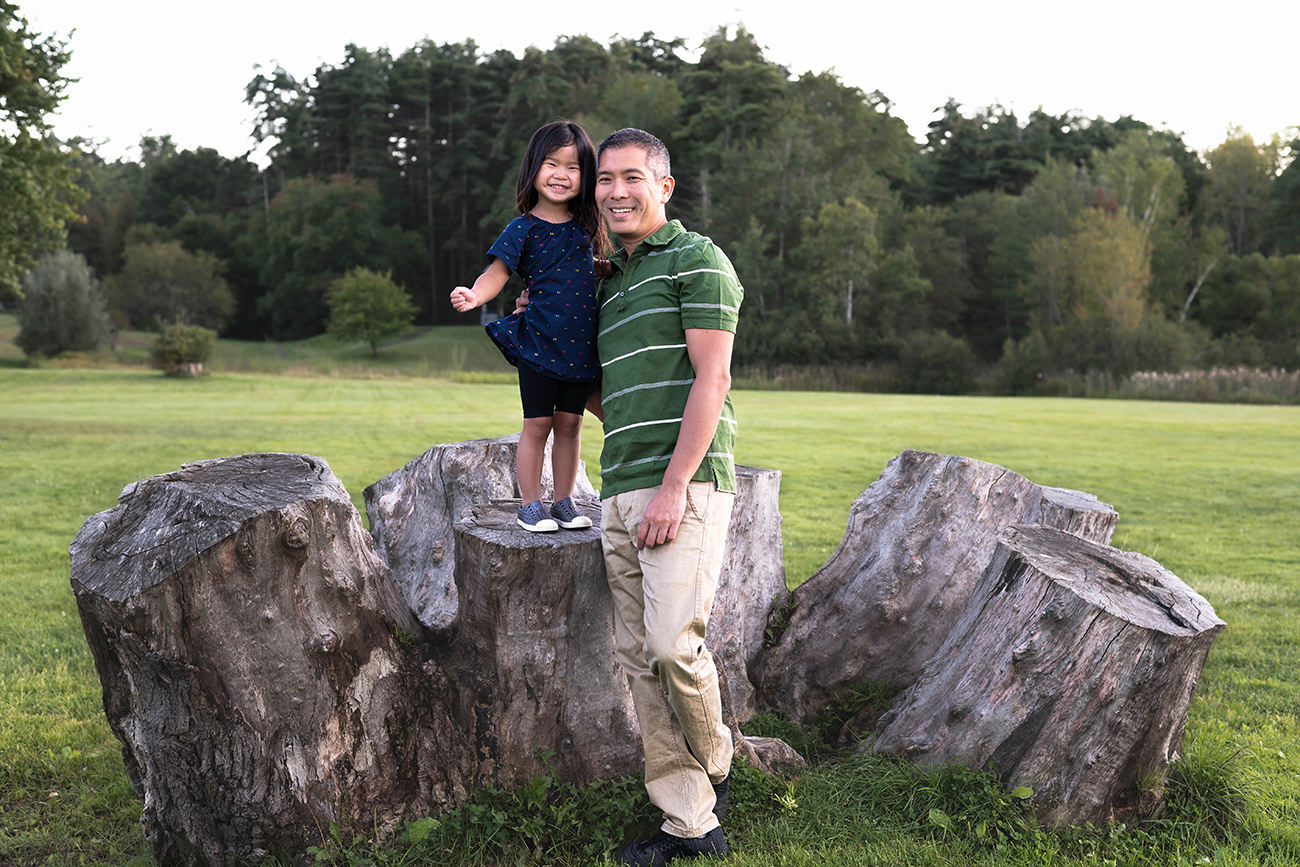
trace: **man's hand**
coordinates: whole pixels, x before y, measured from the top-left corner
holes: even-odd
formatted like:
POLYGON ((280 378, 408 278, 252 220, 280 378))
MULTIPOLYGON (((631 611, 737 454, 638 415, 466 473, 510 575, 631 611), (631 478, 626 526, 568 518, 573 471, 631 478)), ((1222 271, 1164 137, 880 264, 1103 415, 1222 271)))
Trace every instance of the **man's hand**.
POLYGON ((640 524, 636 542, 637 549, 652 548, 674 540, 685 512, 687 501, 686 489, 663 485, 648 504, 645 514, 640 524))
POLYGON ((529 304, 529 292, 526 287, 517 298, 515 308, 513 312, 517 314, 523 312, 529 304))

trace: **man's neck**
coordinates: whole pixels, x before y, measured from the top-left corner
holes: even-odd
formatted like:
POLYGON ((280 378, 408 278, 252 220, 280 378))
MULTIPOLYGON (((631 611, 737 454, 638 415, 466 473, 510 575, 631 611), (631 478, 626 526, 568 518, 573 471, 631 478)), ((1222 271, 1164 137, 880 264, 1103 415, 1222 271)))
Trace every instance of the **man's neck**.
POLYGON ((668 220, 666 219, 658 225, 650 232, 634 240, 629 241, 623 240, 623 247, 630 258, 635 249, 640 243, 660 230, 667 224, 668 220))

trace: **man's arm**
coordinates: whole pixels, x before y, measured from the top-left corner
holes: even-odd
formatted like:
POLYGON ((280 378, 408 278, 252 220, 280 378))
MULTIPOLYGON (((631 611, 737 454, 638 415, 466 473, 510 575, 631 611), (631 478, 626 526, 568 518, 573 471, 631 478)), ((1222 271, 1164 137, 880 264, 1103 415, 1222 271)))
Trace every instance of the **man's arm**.
POLYGON ((689 328, 685 330, 687 350, 695 375, 685 407, 678 438, 660 489, 648 505, 638 531, 637 548, 652 547, 673 540, 685 512, 687 485, 704 458, 712 441, 731 382, 730 365, 735 333, 723 330, 689 328))

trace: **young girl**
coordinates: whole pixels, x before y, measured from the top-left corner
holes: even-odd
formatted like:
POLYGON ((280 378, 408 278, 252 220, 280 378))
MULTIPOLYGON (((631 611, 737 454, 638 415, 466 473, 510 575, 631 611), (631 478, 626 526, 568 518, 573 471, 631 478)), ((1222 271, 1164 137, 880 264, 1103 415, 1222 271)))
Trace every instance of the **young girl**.
POLYGON ((511 222, 488 251, 489 264, 471 287, 457 286, 451 293, 451 305, 460 313, 481 306, 497 296, 514 270, 527 287, 529 303, 524 310, 486 325, 489 336, 518 370, 524 420, 517 452, 517 478, 523 504, 516 519, 527 530, 540 532, 591 527, 591 519, 578 513, 571 500, 579 459, 582 416, 590 390, 601 372, 595 346, 597 316, 592 256, 604 250, 606 234, 595 204, 595 159, 593 143, 580 125, 560 120, 539 128, 530 139, 518 176, 516 200, 521 216, 511 222), (540 479, 546 440, 553 431, 552 462, 555 500, 548 513, 541 501, 540 479))

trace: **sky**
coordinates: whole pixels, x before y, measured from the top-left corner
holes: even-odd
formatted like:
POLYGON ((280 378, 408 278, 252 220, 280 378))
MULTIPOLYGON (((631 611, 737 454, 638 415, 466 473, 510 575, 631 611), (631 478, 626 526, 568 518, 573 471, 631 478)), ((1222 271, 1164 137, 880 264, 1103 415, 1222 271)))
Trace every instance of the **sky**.
POLYGON ((1087 4, 1010 0, 909 2, 865 0, 649 0, 643 4, 524 2, 509 0, 473 2, 227 0, 219 4, 163 0, 18 0, 20 13, 36 32, 66 38, 73 57, 63 72, 76 79, 53 122, 56 135, 90 137, 104 158, 137 158, 140 136, 169 134, 182 150, 208 146, 231 158, 253 150, 251 109, 243 103, 244 89, 259 65, 269 71, 279 64, 297 79, 307 78, 319 65, 340 63, 347 43, 399 53, 426 38, 440 44, 473 39, 485 53, 502 47, 519 55, 529 44, 548 49, 558 36, 586 35, 601 42, 651 31, 662 40, 681 36, 692 50, 719 27, 743 25, 764 48, 767 59, 784 66, 793 74, 832 71, 846 84, 884 94, 918 140, 949 97, 970 110, 997 103, 1024 117, 1039 106, 1054 115, 1069 111, 1113 120, 1125 114, 1181 134, 1189 147, 1205 153, 1239 127, 1260 143, 1300 125, 1300 90, 1294 76, 1295 34, 1300 31, 1300 4, 1291 0, 1245 0, 1199 7, 1160 0, 1096 0, 1087 4))

